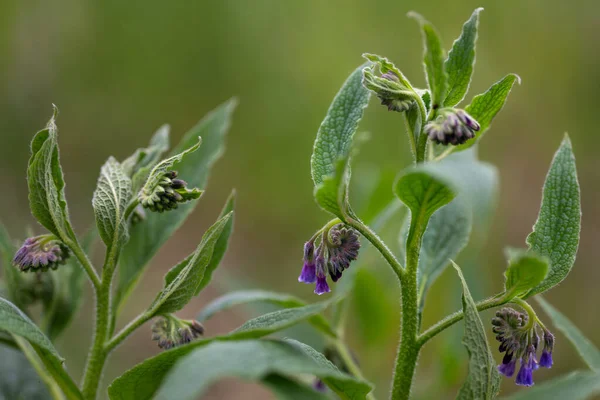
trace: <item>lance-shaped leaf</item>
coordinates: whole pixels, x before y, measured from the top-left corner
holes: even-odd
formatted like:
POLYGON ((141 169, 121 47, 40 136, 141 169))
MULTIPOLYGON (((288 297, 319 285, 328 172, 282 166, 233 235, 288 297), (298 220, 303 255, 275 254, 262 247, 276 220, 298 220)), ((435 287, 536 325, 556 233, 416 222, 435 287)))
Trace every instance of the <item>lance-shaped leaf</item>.
POLYGON ((364 65, 355 70, 345 82, 333 101, 324 120, 318 130, 311 159, 311 172, 315 187, 315 199, 322 208, 336 215, 342 214, 344 210, 339 205, 339 201, 344 201, 347 193, 347 186, 350 176, 348 164, 352 148, 353 138, 370 96, 370 92, 362 84, 362 70, 364 65))
POLYGON ((520 249, 507 248, 506 252, 509 263, 505 273, 505 291, 513 296, 520 297, 524 296, 530 290, 543 281, 548 272, 548 258, 537 255, 533 252, 520 249))
MULTIPOLYGON (((216 299, 207 305, 200 313, 197 318, 200 321, 206 321, 217 313, 239 305, 246 305, 259 302, 273 304, 285 308, 297 308, 306 306, 306 303, 292 295, 280 293, 257 290, 247 290, 245 291, 238 291, 229 293, 216 299)), ((328 333, 333 331, 326 319, 321 315, 317 314, 309 318, 309 322, 316 328, 328 333)), ((340 295, 336 291, 336 297, 340 295)))
POLYGON ((600 374, 588 371, 576 371, 564 376, 552 379, 539 385, 520 391, 513 395, 506 397, 501 400, 584 400, 592 398, 592 396, 600 394, 600 374))
POLYGON ((328 306, 341 299, 340 295, 336 292, 336 296, 326 301, 302 307, 287 309, 282 312, 277 311, 260 316, 249 321, 229 334, 202 340, 195 341, 187 345, 174 348, 146 360, 134 367, 118 378, 109 386, 110 399, 138 399, 142 400, 152 398, 165 376, 179 359, 195 349, 216 341, 233 341, 243 339, 264 337, 290 327, 304 321, 310 321, 320 313, 328 306))
POLYGON ((216 342, 202 348, 197 349, 179 361, 168 374, 154 399, 197 399, 205 392, 209 385, 220 379, 228 377, 237 377, 249 380, 261 380, 271 374, 297 375, 310 374, 320 378, 343 399, 363 399, 370 391, 370 385, 341 372, 321 355, 317 357, 313 349, 305 345, 299 345, 298 342, 266 340, 253 340, 236 342, 216 342))
POLYGON ((330 398, 324 393, 319 392, 312 388, 300 383, 294 380, 278 374, 271 374, 264 378, 260 381, 266 386, 269 387, 278 400, 327 400, 330 398))
POLYGON ((518 75, 514 74, 509 74, 501 80, 492 85, 485 93, 475 96, 472 101, 465 109, 480 125, 480 129, 476 134, 475 139, 470 140, 461 145, 453 147, 454 152, 464 150, 472 146, 480 140, 489 128, 495 116, 501 111, 515 82, 521 83, 518 75))
POLYGON ((548 274, 545 279, 530 292, 528 296, 546 291, 561 282, 570 271, 574 263, 579 243, 581 220, 580 192, 574 156, 569 138, 566 135, 560 147, 555 154, 544 184, 542 202, 538 218, 526 241, 530 248, 539 255, 547 257, 550 261, 548 274))
POLYGON ((132 185, 131 181, 122 168, 120 163, 114 158, 110 157, 101 169, 100 176, 98 180, 97 187, 92 200, 94 210, 99 234, 106 246, 108 251, 114 251, 117 255, 119 250, 128 240, 128 234, 127 223, 125 213, 128 204, 132 196, 132 185))
POLYGON ((31 143, 31 153, 27 173, 29 192, 29 200, 31 212, 38 222, 51 232, 64 241, 74 240, 75 236, 70 224, 64 190, 65 183, 59 159, 58 137, 55 119, 57 108, 44 130, 37 132, 31 143))
POLYGON ((165 287, 157 296, 150 308, 149 314, 154 315, 162 315, 175 312, 183 308, 198 292, 207 267, 213 255, 216 244, 227 224, 233 216, 233 211, 220 219, 206 231, 196 251, 172 269, 165 277, 165 287))
POLYGON ((539 296, 536 299, 540 305, 551 319, 555 327, 562 332, 567 339, 571 342, 580 356, 589 367, 598 373, 600 373, 600 350, 567 318, 549 303, 539 296))
POLYGON ((453 265, 459 275, 463 288, 463 294, 462 298, 464 317, 464 329, 463 344, 466 348, 469 354, 469 373, 467 379, 461 388, 456 399, 465 400, 477 399, 488 400, 493 400, 499 391, 500 378, 495 361, 491 353, 485 332, 485 329, 480 317, 475 303, 470 293, 466 282, 459 266, 453 263, 453 265))
MULTIPOLYGON (((121 255, 115 297, 113 304, 116 310, 131 293, 149 262, 158 250, 191 213, 198 202, 188 202, 167 213, 146 213, 146 217, 143 222, 130 227, 130 240, 123 249, 121 255)), ((178 154, 196 143, 201 135, 203 141, 202 146, 195 152, 187 156, 177 167, 180 176, 188 183, 189 187, 205 188, 210 170, 214 164, 223 155, 225 135, 230 125, 231 118, 237 102, 233 99, 225 103, 210 113, 186 134, 176 148, 172 151, 172 155, 178 154)))
POLYGON ((431 95, 432 107, 437 108, 441 106, 447 90, 447 82, 448 78, 444 64, 444 51, 438 34, 432 24, 417 13, 411 12, 407 15, 416 20, 419 24, 422 30, 424 49, 424 63, 427 80, 431 95))
POLYGON ((469 19, 463 26, 461 35, 454 43, 444 64, 445 70, 448 75, 448 81, 447 93, 442 105, 445 107, 453 107, 462 101, 468 91, 475 62, 475 49, 477 37, 479 14, 484 8, 477 8, 473 13, 469 19))
POLYGON ((82 398, 80 391, 66 372, 63 366, 64 359, 59 354, 51 342, 35 324, 19 309, 7 300, 0 298, 0 329, 25 339, 31 344, 49 372, 54 378, 64 392, 71 398, 79 399, 82 398))
POLYGON ((121 163, 123 170, 127 176, 131 178, 134 185, 134 193, 138 191, 145 182, 150 171, 160 160, 162 156, 169 148, 169 140, 170 126, 165 124, 158 129, 154 134, 151 139, 148 147, 138 149, 121 163))

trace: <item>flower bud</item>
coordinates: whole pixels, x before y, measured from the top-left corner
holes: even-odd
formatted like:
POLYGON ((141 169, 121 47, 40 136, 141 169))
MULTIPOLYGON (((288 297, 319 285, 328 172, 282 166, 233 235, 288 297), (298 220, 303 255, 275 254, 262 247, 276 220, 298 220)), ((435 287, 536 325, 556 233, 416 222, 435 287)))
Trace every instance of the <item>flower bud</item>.
POLYGON ((430 139, 436 143, 446 145, 450 144, 457 145, 465 143, 466 141, 475 137, 475 131, 480 131, 480 124, 467 113, 463 109, 446 108, 438 110, 438 117, 434 120, 427 123, 424 128, 424 132, 428 135, 430 139))
POLYGON ((156 320, 152 326, 152 340, 157 341, 160 348, 167 350, 171 348, 186 344, 198 338, 204 334, 204 328, 198 321, 192 320, 182 320, 170 314, 170 315, 162 317, 156 320))
POLYGON ((363 85, 377 95, 382 105, 386 105, 389 111, 403 112, 409 110, 415 103, 414 99, 415 93, 401 83, 399 77, 391 70, 384 73, 379 77, 374 75, 374 68, 365 68, 363 71, 363 85))
POLYGON ((183 203, 197 198, 201 195, 201 191, 197 189, 188 190, 186 181, 179 179, 175 179, 178 175, 176 171, 166 171, 156 186, 149 190, 141 190, 139 197, 142 207, 155 212, 163 212, 178 208, 179 203, 183 203))
POLYGON ((46 271, 49 269, 57 269, 59 265, 64 264, 69 255, 69 248, 53 235, 43 235, 27 238, 21 247, 16 253, 13 260, 13 264, 23 272, 32 271, 46 271))

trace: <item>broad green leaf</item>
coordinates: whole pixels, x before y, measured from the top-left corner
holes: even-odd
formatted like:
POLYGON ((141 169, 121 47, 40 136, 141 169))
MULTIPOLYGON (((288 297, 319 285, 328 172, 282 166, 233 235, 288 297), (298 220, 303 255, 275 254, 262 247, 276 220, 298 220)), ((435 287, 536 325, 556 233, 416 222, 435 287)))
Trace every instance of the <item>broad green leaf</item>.
POLYGON ((459 265, 452 263, 459 276, 463 287, 463 297, 462 297, 464 317, 464 334, 462 343, 466 348, 469 354, 469 374, 465 382, 458 393, 457 399, 464 400, 480 399, 491 400, 499 393, 500 377, 496 367, 495 361, 489 347, 485 332, 485 328, 481 319, 475 303, 471 295, 459 265))
MULTIPOLYGON (((52 341, 59 336, 70 324, 78 311, 84 297, 85 272, 74 256, 70 257, 65 264, 50 274, 52 278, 54 288, 51 301, 47 310, 45 310, 47 323, 45 330, 52 341)), ((93 243, 98 235, 96 229, 90 229, 83 238, 81 245, 85 252, 89 255, 92 248, 93 243)))
POLYGON ((542 202, 538 218, 526 241, 530 248, 538 254, 547 257, 550 261, 548 276, 527 295, 529 296, 546 291, 561 282, 567 275, 574 264, 579 243, 581 223, 581 213, 580 192, 574 156, 569 138, 565 136, 558 151, 556 152, 544 184, 542 202))
POLYGON ((503 397, 502 400, 584 400, 592 398, 592 396, 600 394, 600 374, 587 371, 577 371, 561 377, 555 378, 543 383, 527 389, 521 390, 515 394, 507 397, 503 397))
POLYGON ((590 368, 597 372, 600 372, 600 350, 567 318, 550 304, 539 296, 536 299, 545 312, 551 319, 555 327, 562 332, 565 336, 573 345, 581 357, 590 368))
POLYGON ((330 398, 326 394, 316 391, 312 388, 302 384, 292 379, 276 374, 272 374, 262 379, 261 383, 270 388, 273 393, 278 400, 326 400, 330 398))
POLYGON ((114 251, 117 255, 119 250, 128 240, 128 234, 127 221, 125 216, 125 212, 132 195, 132 185, 131 181, 122 168, 120 163, 114 158, 110 157, 101 169, 100 176, 93 197, 92 202, 94 210, 99 234, 103 241, 106 245, 109 252, 114 251))
POLYGON ((15 399, 38 400, 47 400, 52 398, 47 388, 27 359, 19 350, 0 345, 0 377, 0 399, 7 400, 15 399))
POLYGON ((175 267, 177 274, 167 274, 165 278, 165 287, 157 296, 150 308, 152 315, 162 315, 175 312, 183 308, 197 293, 207 267, 212 257, 217 242, 228 223, 233 216, 233 212, 230 213, 221 218, 205 232, 199 245, 194 253, 175 267))
MULTIPOLYGON (((172 210, 167 213, 147 213, 146 219, 141 223, 129 228, 130 239, 122 251, 119 266, 115 297, 113 304, 116 310, 131 293, 149 262, 158 250, 186 219, 195 208, 197 201, 181 204, 176 210, 172 210)), ((201 135, 203 143, 199 150, 187 156, 177 167, 180 177, 186 181, 190 187, 205 188, 211 168, 224 152, 224 142, 237 101, 233 98, 210 113, 186 134, 178 145, 170 154, 175 155, 195 144, 201 135)))
POLYGON ((435 211, 452 201, 455 196, 455 190, 453 184, 447 179, 437 172, 434 165, 421 165, 423 166, 413 167, 403 172, 394 185, 394 191, 396 195, 411 211, 411 221, 407 237, 407 245, 406 254, 408 263, 409 258, 413 260, 418 260, 419 256, 419 246, 414 243, 421 240, 428 224, 430 218, 435 211))
POLYGON ((157 399, 198 399, 212 383, 227 377, 237 377, 248 380, 260 380, 273 373, 288 375, 310 374, 320 378, 343 399, 363 399, 370 391, 370 386, 366 383, 355 379, 341 372, 330 363, 326 364, 320 359, 308 352, 306 344, 301 347, 297 343, 268 340, 250 340, 237 342, 216 342, 195 350, 180 360, 168 374, 155 397, 157 399))
MULTIPOLYGON (((285 308, 293 308, 306 306, 306 303, 292 295, 258 290, 246 290, 242 291, 231 292, 214 300, 205 307, 197 317, 198 321, 206 321, 217 313, 238 305, 245 305, 258 302, 264 302, 273 304, 285 308)), ((309 322, 318 329, 328 332, 333 332, 326 319, 321 315, 318 314, 309 318, 309 322)))
POLYGON ((38 222, 51 232, 64 241, 74 240, 75 236, 69 221, 67 205, 64 192, 65 183, 59 159, 59 154, 57 132, 55 121, 57 111, 55 108, 55 113, 48 123, 45 129, 37 133, 31 142, 31 153, 27 173, 29 192, 29 200, 31 212, 38 222))
POLYGON ((509 74, 501 80, 492 85, 485 93, 475 96, 470 104, 465 109, 471 116, 477 120, 480 125, 480 129, 476 134, 475 139, 467 141, 465 144, 453 147, 454 151, 460 151, 468 148, 472 146, 480 140, 489 128, 494 118, 503 107, 515 82, 521 83, 518 75, 514 74, 509 74))
POLYGON ((508 248, 507 253, 509 264, 505 273, 505 291, 517 297, 521 297, 544 280, 548 272, 548 259, 529 251, 518 249, 514 249, 508 248))
POLYGON ((138 191, 146 180, 147 176, 156 163, 160 160, 162 156, 169 148, 169 138, 170 126, 165 124, 156 131, 151 139, 148 147, 144 148, 138 149, 121 163, 123 170, 127 176, 131 178, 134 185, 134 194, 138 191))
POLYGON ((362 65, 351 74, 335 97, 324 120, 318 130, 311 159, 311 170, 315 188, 319 187, 327 177, 337 173, 339 169, 339 160, 349 160, 352 146, 352 140, 370 97, 370 92, 362 84, 362 70, 366 65, 362 65))
POLYGON ((409 12, 408 16, 416 20, 419 24, 422 30, 423 38, 423 42, 425 50, 424 55, 424 63, 427 80, 431 95, 432 107, 437 108, 441 106, 445 95, 447 91, 447 86, 448 76, 445 70, 444 61, 444 51, 438 34, 432 24, 423 18, 420 14, 413 12, 409 12))
POLYGON ((7 300, 0 298, 0 330, 6 331, 14 335, 24 338, 31 344, 49 372, 57 382, 63 391, 73 398, 82 398, 78 388, 66 372, 63 366, 64 359, 58 353, 51 342, 35 324, 19 309, 7 300))
POLYGON ((448 84, 447 93, 442 105, 445 107, 453 107, 462 101, 468 91, 475 62, 475 49, 476 45, 479 15, 483 8, 477 8, 473 13, 469 19, 463 26, 461 35, 454 43, 444 64, 448 77, 448 84))
MULTIPOLYGON (((287 308, 262 315, 246 322, 232 333, 241 338, 256 338, 265 336, 273 332, 281 330, 294 325, 322 313, 333 302, 330 300, 294 308, 287 308)), ((336 334, 327 322, 322 323, 322 320, 315 320, 319 322, 313 326, 330 336, 336 337, 336 334)))

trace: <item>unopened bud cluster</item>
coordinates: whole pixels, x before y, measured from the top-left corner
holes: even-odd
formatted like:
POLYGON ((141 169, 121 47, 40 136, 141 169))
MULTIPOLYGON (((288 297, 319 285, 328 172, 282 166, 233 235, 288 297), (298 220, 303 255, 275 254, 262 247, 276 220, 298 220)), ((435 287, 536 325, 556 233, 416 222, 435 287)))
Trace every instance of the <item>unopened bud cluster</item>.
POLYGON ((177 179, 177 171, 169 171, 164 173, 158 184, 154 187, 152 193, 140 193, 140 202, 143 207, 152 210, 150 211, 161 212, 168 211, 177 208, 179 203, 183 203, 191 199, 185 195, 189 193, 186 187, 187 183, 181 179, 177 179))
POLYGON ((27 238, 23 244, 16 253, 13 259, 13 264, 18 267, 21 271, 46 271, 49 269, 56 270, 60 264, 64 264, 69 255, 69 248, 53 235, 41 235, 35 237, 27 238))
POLYGON ((501 308, 492 320, 493 332, 497 335, 496 339, 500 342, 499 351, 505 353, 502 363, 498 368, 499 372, 508 377, 512 377, 515 373, 517 361, 521 363, 516 378, 516 385, 533 386, 533 371, 540 367, 551 368, 553 363, 552 354, 554 343, 554 336, 546 329, 540 326, 543 336, 543 348, 539 363, 536 356, 540 343, 537 323, 529 323, 529 317, 526 313, 522 313, 510 308, 501 308))
POLYGON ((461 109, 447 108, 443 108, 438 111, 438 115, 434 120, 427 123, 424 128, 424 132, 428 135, 430 139, 436 143, 444 145, 452 144, 457 145, 465 143, 466 141, 475 137, 475 132, 480 130, 480 124, 465 111, 461 109))
POLYGON ((327 282, 327 273, 333 282, 337 282, 342 276, 343 271, 350 267, 350 263, 357 259, 360 246, 358 233, 353 229, 342 224, 337 224, 327 231, 324 231, 320 238, 321 240, 315 251, 315 242, 319 236, 306 243, 304 247, 304 264, 300 275, 298 281, 311 284, 316 282, 315 293, 319 295, 331 291, 327 282))
POLYGON ((415 104, 413 91, 402 84, 399 78, 394 71, 390 70, 384 73, 379 77, 374 75, 372 69, 366 68, 363 72, 363 85, 368 89, 375 93, 383 105, 387 107, 389 111, 403 112, 408 110, 415 104))
POLYGON ((198 338, 204 334, 204 328, 197 320, 182 320, 174 316, 170 315, 167 317, 162 317, 155 321, 152 327, 152 340, 157 341, 160 348, 166 350, 189 343, 198 338))

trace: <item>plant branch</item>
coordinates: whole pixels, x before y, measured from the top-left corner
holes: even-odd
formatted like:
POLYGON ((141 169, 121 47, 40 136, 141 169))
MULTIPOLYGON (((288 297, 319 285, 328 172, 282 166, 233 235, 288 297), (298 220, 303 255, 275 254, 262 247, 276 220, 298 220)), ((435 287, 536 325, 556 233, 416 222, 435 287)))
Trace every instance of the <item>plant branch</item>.
POLYGON ((105 352, 109 353, 132 333, 139 327, 153 317, 146 312, 144 312, 131 321, 107 342, 104 347, 105 352))

